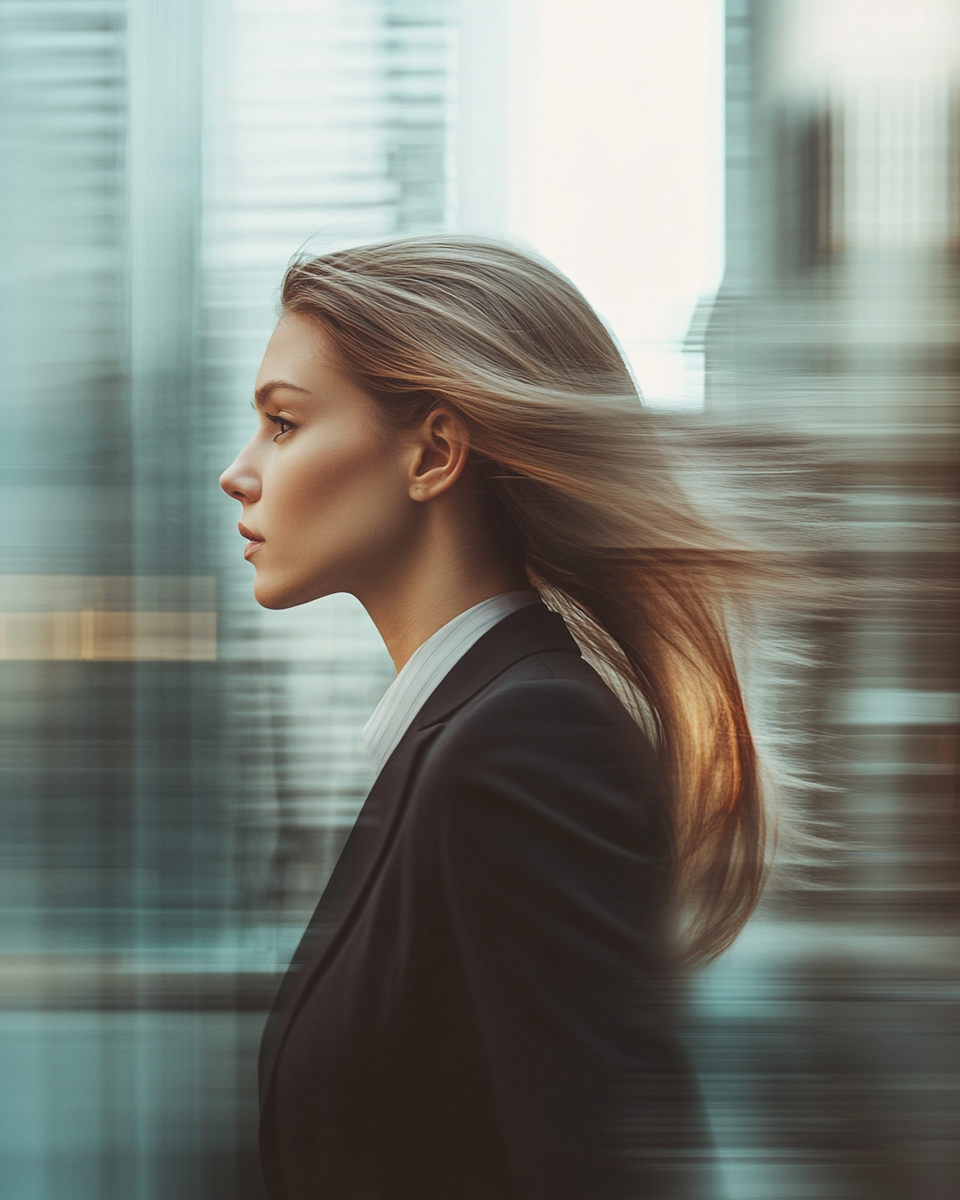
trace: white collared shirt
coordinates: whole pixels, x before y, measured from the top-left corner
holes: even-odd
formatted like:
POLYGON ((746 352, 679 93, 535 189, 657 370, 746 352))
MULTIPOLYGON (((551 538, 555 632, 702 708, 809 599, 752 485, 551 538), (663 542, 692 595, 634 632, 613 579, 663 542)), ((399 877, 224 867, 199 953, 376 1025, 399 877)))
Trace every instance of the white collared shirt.
POLYGON ((364 727, 362 734, 367 758, 378 775, 423 705, 449 671, 482 636, 513 611, 541 601, 533 589, 503 593, 485 600, 458 615, 427 639, 410 657, 389 687, 364 727))

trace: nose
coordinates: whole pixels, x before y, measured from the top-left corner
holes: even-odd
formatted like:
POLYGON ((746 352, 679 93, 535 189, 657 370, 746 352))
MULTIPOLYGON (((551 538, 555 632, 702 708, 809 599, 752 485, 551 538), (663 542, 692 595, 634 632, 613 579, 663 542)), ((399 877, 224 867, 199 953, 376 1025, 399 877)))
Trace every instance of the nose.
POLYGON ((245 447, 230 466, 220 476, 219 485, 226 494, 243 503, 255 503, 261 496, 261 486, 259 475, 255 472, 248 456, 249 447, 245 447))

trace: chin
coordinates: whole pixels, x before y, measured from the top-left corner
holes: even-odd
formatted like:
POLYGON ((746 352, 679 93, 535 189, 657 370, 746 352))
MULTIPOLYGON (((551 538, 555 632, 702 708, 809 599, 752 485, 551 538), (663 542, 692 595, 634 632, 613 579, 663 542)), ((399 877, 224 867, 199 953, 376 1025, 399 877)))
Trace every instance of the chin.
POLYGON ((281 585, 276 582, 263 579, 258 575, 254 583, 253 590, 254 598, 261 607, 272 610, 281 610, 290 608, 304 601, 297 599, 294 589, 281 585))
POLYGON ((270 610, 283 610, 301 605, 330 594, 331 589, 319 589, 315 586, 308 586, 302 583, 284 582, 263 578, 258 574, 253 587, 254 598, 261 607, 270 610))

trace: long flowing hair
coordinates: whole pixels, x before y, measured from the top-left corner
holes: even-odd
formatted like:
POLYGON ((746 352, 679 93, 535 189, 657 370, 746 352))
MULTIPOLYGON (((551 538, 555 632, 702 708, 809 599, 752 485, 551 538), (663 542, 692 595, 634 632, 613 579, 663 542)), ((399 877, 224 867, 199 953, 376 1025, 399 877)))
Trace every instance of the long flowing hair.
POLYGON ((490 498, 491 510, 544 600, 562 615, 586 654, 652 738, 665 770, 672 806, 674 896, 680 962, 691 965, 708 961, 730 945, 756 905, 765 880, 771 840, 765 774, 750 729, 731 642, 760 573, 758 557, 705 517, 681 487, 651 411, 644 407, 614 339, 579 291, 550 264, 512 246, 484 238, 444 235, 398 239, 296 260, 286 273, 281 292, 282 309, 320 321, 353 376, 401 427, 420 420, 441 403, 464 421, 490 498))

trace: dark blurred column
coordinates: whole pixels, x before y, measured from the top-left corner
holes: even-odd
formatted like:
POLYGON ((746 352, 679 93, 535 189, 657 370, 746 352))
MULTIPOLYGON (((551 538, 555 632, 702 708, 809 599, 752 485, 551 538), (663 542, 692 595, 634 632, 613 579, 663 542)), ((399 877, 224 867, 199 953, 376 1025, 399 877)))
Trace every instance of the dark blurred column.
MULTIPOLYGON (((198 383, 199 305, 201 7, 190 0, 130 0, 128 35, 128 133, 126 149, 128 216, 126 244, 131 428, 134 584, 145 607, 156 576, 177 578, 186 603, 199 588, 188 581, 204 572, 205 503, 211 483, 201 475, 202 430, 198 383)), ((141 921, 185 922, 179 936, 188 936, 192 920, 202 920, 204 904, 194 904, 198 858, 210 852, 201 835, 215 801, 205 794, 203 760, 216 761, 214 668, 206 664, 138 662, 133 667, 132 713, 133 717, 138 894, 141 921)), ((208 880, 217 855, 202 868, 202 877, 208 880)), ((148 942, 161 932, 143 927, 148 942)))
POLYGON ((830 788, 807 804, 835 846, 812 871, 818 891, 782 886, 726 962, 703 981, 717 1117, 734 1195, 811 1194, 823 1199, 947 1200, 960 1167, 957 1045, 944 1000, 957 986, 955 945, 960 866, 956 836, 956 754, 960 696, 956 588, 960 277, 957 254, 957 26, 947 6, 930 3, 866 6, 839 0, 822 6, 798 0, 727 0, 727 274, 707 332, 707 415, 739 449, 739 465, 765 497, 771 532, 805 549, 811 573, 827 579, 822 604, 801 629, 810 660, 784 667, 786 732, 809 731, 792 749, 800 767, 830 788))
POLYGON ((130 395, 135 493, 135 573, 188 575, 203 572, 203 522, 197 519, 197 501, 209 491, 197 474, 202 414, 198 410, 199 291, 200 287, 202 6, 190 0, 130 0, 127 48, 127 96, 129 105, 126 150, 128 205, 127 236, 130 395))
POLYGON ((832 519, 801 534, 824 561, 852 571, 864 604, 855 619, 836 621, 818 637, 823 674, 818 694, 807 699, 834 745, 843 737, 856 758, 881 752, 885 770, 858 767, 872 782, 845 781, 856 802, 836 802, 869 849, 847 863, 845 887, 861 891, 868 906, 932 901, 936 888, 957 889, 956 866, 932 848, 949 842, 942 803, 922 798, 939 787, 921 780, 941 771, 941 736, 952 736, 958 716, 955 631, 944 607, 957 529, 951 498, 960 442, 955 434, 960 276, 954 249, 956 83, 934 71, 873 78, 858 63, 854 16, 847 15, 848 47, 829 44, 830 24, 818 33, 833 57, 830 76, 816 58, 825 48, 802 43, 817 32, 801 4, 732 1, 728 4, 727 215, 728 268, 708 333, 708 411, 716 420, 733 421, 748 439, 790 439, 801 486, 816 492, 819 511, 832 519))
MULTIPOLYGON (((138 1026, 130 1064, 135 1073, 133 1141, 139 1194, 228 1195, 238 1184, 228 1160, 237 1134, 231 1104, 213 1103, 213 1090, 223 1094, 225 1063, 213 1064, 208 1051, 220 1028, 203 1010, 225 1004, 214 962, 232 904, 229 812, 225 810, 220 730, 220 673, 216 662, 143 661, 133 664, 131 685, 133 870, 132 1005, 146 1013, 169 1012, 195 1050, 190 1054, 164 1052, 162 1026, 150 1018, 138 1026)), ((126 237, 132 479, 134 589, 139 610, 158 608, 156 579, 165 578, 179 610, 217 608, 206 534, 215 482, 204 473, 199 347, 203 5, 195 0, 129 0, 127 43, 128 132, 126 146, 128 213, 126 237)))

